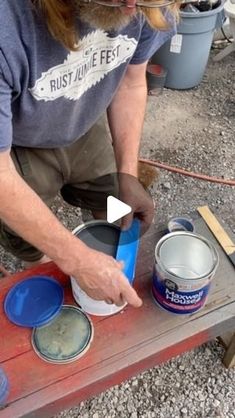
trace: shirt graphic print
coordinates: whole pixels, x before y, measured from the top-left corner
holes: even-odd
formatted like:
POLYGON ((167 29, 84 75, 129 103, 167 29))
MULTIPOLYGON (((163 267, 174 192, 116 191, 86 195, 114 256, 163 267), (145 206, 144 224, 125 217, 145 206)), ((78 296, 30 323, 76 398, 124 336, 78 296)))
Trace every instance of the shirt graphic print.
POLYGON ((137 45, 137 41, 133 38, 128 38, 128 36, 120 34, 113 38, 109 37, 107 33, 101 30, 96 30, 84 37, 79 44, 79 50, 70 52, 67 58, 63 63, 56 66, 43 73, 41 77, 36 82, 34 86, 30 91, 33 96, 36 100, 53 101, 60 97, 64 97, 70 100, 78 100, 85 92, 98 83, 110 72, 126 61, 133 55, 137 45))

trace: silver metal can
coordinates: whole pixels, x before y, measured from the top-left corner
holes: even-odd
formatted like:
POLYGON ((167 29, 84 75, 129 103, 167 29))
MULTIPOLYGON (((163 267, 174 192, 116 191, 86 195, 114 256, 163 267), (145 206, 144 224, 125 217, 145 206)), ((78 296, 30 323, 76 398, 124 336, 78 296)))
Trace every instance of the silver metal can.
POLYGON ((188 232, 179 231, 167 234, 159 240, 156 246, 155 253, 155 262, 152 286, 153 297, 157 303, 168 311, 177 314, 190 314, 196 312, 204 306, 207 298, 211 283, 219 263, 219 257, 214 245, 202 236, 188 232))

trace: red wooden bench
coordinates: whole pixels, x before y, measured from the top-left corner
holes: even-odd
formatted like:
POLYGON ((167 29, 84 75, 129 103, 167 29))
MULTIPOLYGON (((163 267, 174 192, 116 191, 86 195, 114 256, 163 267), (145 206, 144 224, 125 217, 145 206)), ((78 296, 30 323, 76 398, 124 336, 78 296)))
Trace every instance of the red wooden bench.
POLYGON ((94 324, 94 338, 90 348, 84 356, 75 362, 65 365, 57 365, 46 363, 38 357, 31 347, 31 330, 16 326, 7 319, 3 311, 3 302, 6 294, 13 285, 24 278, 36 274, 44 274, 55 277, 64 286, 65 294, 65 303, 75 304, 72 297, 69 279, 51 263, 13 275, 9 278, 0 279, 1 318, 0 327, 0 362, 9 379, 10 385, 10 393, 7 406, 0 413, 0 418, 39 417, 50 417, 61 410, 68 408, 117 384, 146 369, 156 365, 212 339, 228 331, 235 331, 235 275, 234 268, 213 237, 202 219, 198 218, 195 222, 197 231, 214 242, 219 252, 220 262, 207 304, 201 311, 191 316, 181 317, 170 314, 160 309, 154 302, 151 295, 151 279, 154 260, 154 247, 161 234, 154 229, 143 237, 139 254, 135 286, 145 303, 138 310, 128 306, 123 312, 111 317, 91 317, 94 324))

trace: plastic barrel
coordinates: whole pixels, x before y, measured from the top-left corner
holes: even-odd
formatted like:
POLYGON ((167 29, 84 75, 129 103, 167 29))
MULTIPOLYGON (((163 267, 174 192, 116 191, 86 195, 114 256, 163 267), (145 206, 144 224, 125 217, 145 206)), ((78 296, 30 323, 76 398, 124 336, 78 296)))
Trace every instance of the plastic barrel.
POLYGON ((192 88, 198 85, 202 80, 207 64, 213 37, 214 31, 220 24, 224 3, 222 2, 220 6, 212 10, 197 13, 180 11, 180 22, 177 29, 177 34, 170 40, 163 45, 152 57, 151 62, 163 66, 167 71, 165 87, 179 90, 192 88))

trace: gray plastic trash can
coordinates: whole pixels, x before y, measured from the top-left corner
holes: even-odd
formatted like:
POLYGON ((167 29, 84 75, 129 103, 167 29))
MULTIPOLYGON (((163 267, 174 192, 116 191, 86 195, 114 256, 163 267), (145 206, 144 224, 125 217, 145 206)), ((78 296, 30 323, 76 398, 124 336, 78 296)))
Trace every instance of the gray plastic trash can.
POLYGON ((155 64, 159 64, 167 70, 167 74, 165 87, 176 89, 188 89, 197 86, 201 81, 206 68, 212 42, 214 31, 217 27, 222 26, 222 21, 221 14, 223 11, 224 3, 222 2, 220 6, 212 10, 197 13, 187 12, 180 12, 180 24, 178 25, 177 34, 169 41, 164 44, 152 57, 151 62, 155 64))

